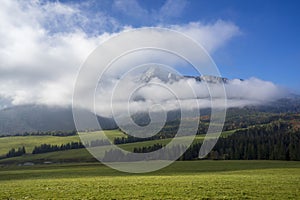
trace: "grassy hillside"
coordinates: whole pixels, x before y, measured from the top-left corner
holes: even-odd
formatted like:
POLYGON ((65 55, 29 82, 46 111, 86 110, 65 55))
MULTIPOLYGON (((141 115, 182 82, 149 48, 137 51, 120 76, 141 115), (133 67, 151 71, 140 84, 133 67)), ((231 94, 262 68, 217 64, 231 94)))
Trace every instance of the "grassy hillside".
POLYGON ((56 136, 15 136, 11 137, 6 137, 0 138, 0 155, 4 155, 5 154, 12 148, 16 148, 20 147, 25 146, 27 153, 31 153, 34 147, 45 143, 48 144, 56 144, 58 145, 63 144, 74 141, 79 141, 79 137, 77 136, 60 137, 56 136))
MULTIPOLYGON (((57 136, 18 136, 4 137, 0 138, 0 155, 4 155, 5 154, 12 148, 16 148, 20 147, 25 146, 27 153, 31 153, 34 147, 43 144, 47 144, 58 145, 65 144, 71 142, 75 142, 80 141, 80 139, 78 135, 74 136, 67 136, 63 137, 57 136)), ((105 131, 106 136, 111 140, 112 140, 116 137, 123 137, 124 135, 121 131, 117 130, 109 130, 105 131)), ((99 132, 95 132, 91 133, 87 133, 85 134, 90 134, 99 135, 99 132)))
POLYGON ((176 162, 164 169, 153 173, 136 175, 118 172, 100 164, 85 164, 77 165, 73 164, 63 165, 48 165, 21 167, 0 167, 0 199, 163 199, 255 199, 299 199, 300 162, 267 161, 187 161, 185 162, 176 162))
MULTIPOLYGON (((68 162, 90 162, 95 160, 89 153, 86 149, 72 149, 72 150, 52 152, 48 153, 30 155, 26 155, 18 157, 14 157, 0 160, 0 164, 18 164, 26 162, 42 163, 45 161, 50 161, 55 163, 68 162)), ((32 149, 32 148, 39 145, 44 143, 51 144, 63 144, 72 141, 78 141, 80 137, 76 136, 61 137, 49 136, 27 136, 21 137, 10 137, 0 138, 0 139, 5 139, 7 143, 0 143, 1 152, 6 153, 10 148, 14 147, 18 147, 24 145, 29 153, 32 149)), ((169 143, 172 139, 163 139, 159 140, 155 140, 133 143, 122 144, 118 145, 121 148, 128 151, 132 151, 136 147, 146 147, 151 146, 155 144, 160 144, 165 145, 169 143)), ((125 135, 119 130, 111 130, 109 131, 104 131, 107 137, 112 140, 116 137, 121 137, 125 135)), ((205 135, 197 135, 194 141, 201 141, 204 139, 205 135)), ((222 133, 222 137, 225 137, 234 132, 235 131, 228 131, 222 133)), ((99 135, 99 132, 87 133, 90 134, 99 135)), ((100 147, 94 147, 97 148, 102 148, 100 147)))

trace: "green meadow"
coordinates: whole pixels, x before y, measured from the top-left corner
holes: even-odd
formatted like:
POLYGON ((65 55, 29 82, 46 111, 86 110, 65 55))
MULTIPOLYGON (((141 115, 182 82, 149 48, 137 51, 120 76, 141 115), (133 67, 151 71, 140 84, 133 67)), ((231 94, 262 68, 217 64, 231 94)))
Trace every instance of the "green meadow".
MULTIPOLYGON (((3 156, 12 147, 17 148, 24 145, 28 153, 22 156, 3 159, 0 160, 0 199, 118 199, 300 199, 300 162, 284 161, 251 161, 243 160, 237 161, 221 160, 217 161, 209 160, 185 161, 177 161, 165 168, 158 171, 144 174, 133 174, 123 173, 112 169, 100 163, 93 158, 86 149, 76 149, 38 154, 30 154, 31 149, 44 143, 49 144, 63 144, 74 141, 79 141, 79 136, 60 137, 56 136, 15 136, 0 138, 0 151, 3 156), (35 163, 33 166, 23 166, 27 162, 35 163)), ((118 145, 123 149, 132 151, 134 147, 150 146, 157 143, 165 145, 172 139, 157 140, 123 144, 118 145)), ((124 137, 123 133, 117 130, 105 131, 106 136, 111 140, 117 137, 124 137)), ((200 141, 204 139, 204 135, 197 135, 194 141, 200 141)), ((222 137, 226 137, 235 131, 222 132, 222 137)), ((92 132, 90 136, 97 138, 100 132, 92 132)))
MULTIPOLYGON (((0 155, 3 155, 7 153, 10 149, 14 148, 16 149, 23 146, 26 148, 27 153, 31 153, 34 147, 43 144, 59 145, 64 144, 71 142, 77 142, 81 141, 78 135, 70 136, 50 136, 44 135, 42 136, 21 136, 1 137, 0 140, 0 155)), ((116 137, 121 137, 125 135, 120 131, 116 130, 107 130, 106 132, 105 130, 105 135, 111 140, 112 140, 116 137)), ((85 133, 90 135, 101 136, 100 132, 93 132, 91 133, 85 133)))
MULTIPOLYGON (((26 148, 27 153, 31 153, 34 147, 43 144, 59 145, 64 144, 71 142, 76 142, 80 141, 80 137, 77 135, 73 136, 18 136, 4 137, 0 138, 0 156, 6 154, 10 149, 14 148, 16 149, 23 146, 26 148)), ((124 149, 130 151, 132 151, 134 147, 139 147, 150 146, 156 144, 160 144, 164 145, 168 144, 171 140, 170 138, 167 139, 153 140, 141 142, 124 144, 118 145, 124 149)), ((124 133, 118 130, 105 130, 104 133, 109 140, 113 141, 114 138, 121 137, 127 137, 124 133)), ((96 131, 96 132, 84 133, 80 135, 84 138, 84 134, 85 134, 91 138, 95 137, 95 139, 101 139, 103 136, 103 132, 96 131)), ((195 135, 195 141, 201 141, 204 139, 205 135, 195 135)), ((222 136, 225 137, 233 133, 235 131, 227 131, 222 133, 222 136)))
MULTIPOLYGON (((73 149, 65 151, 59 151, 40 154, 31 154, 33 148, 42 144, 47 144, 58 145, 65 144, 69 142, 77 142, 81 140, 78 135, 75 136, 67 136, 63 137, 57 136, 16 136, 6 137, 0 138, 0 155, 4 155, 12 148, 16 148, 24 146, 26 148, 27 154, 22 156, 3 159, 0 160, 0 164, 22 164, 26 162, 42 163, 46 161, 54 163, 77 162, 89 162, 96 161, 91 154, 85 149, 73 149)), ((144 147, 151 146, 155 144, 167 145, 171 141, 171 137, 167 139, 154 140, 132 143, 123 144, 117 145, 121 148, 128 151, 133 151, 134 148, 144 147)), ((104 132, 107 137, 112 141, 117 137, 125 137, 124 133, 118 130, 110 130, 104 132)), ((90 133, 83 133, 92 138, 98 139, 104 136, 102 132, 92 132, 90 133)), ((204 140, 205 135, 196 135, 194 141, 195 142, 204 140)), ((222 133, 222 137, 225 137, 234 132, 235 131, 228 131, 222 133)), ((97 148, 102 148, 100 147, 94 147, 97 148)))
POLYGON ((116 171, 98 163, 51 165, 19 166, 2 166, 0 169, 0 199, 300 199, 300 189, 299 185, 300 177, 300 162, 272 161, 212 161, 204 160, 202 161, 194 161, 176 162, 168 167, 158 171, 146 174, 129 174, 116 171))
POLYGON ((71 142, 79 141, 79 137, 77 135, 75 136, 62 137, 56 136, 20 136, 4 137, 0 138, 0 155, 3 155, 7 153, 11 148, 15 148, 16 149, 23 146, 25 147, 27 152, 31 153, 34 147, 43 144, 48 144, 59 145, 71 142))

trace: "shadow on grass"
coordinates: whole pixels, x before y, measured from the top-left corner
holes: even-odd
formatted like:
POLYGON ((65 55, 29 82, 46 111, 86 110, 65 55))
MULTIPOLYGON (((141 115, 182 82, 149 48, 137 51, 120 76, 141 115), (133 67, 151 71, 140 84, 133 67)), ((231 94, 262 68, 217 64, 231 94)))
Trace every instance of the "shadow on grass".
POLYGON ((79 163, 57 164, 26 166, 6 165, 0 167, 0 181, 12 180, 35 179, 46 179, 69 178, 112 176, 168 176, 200 174, 217 173, 236 171, 247 170, 273 169, 296 168, 300 168, 300 162, 276 161, 237 161, 233 160, 229 161, 222 161, 202 160, 200 161, 178 161, 167 167, 158 171, 144 174, 135 174, 123 173, 110 168, 98 162, 88 163, 79 163))

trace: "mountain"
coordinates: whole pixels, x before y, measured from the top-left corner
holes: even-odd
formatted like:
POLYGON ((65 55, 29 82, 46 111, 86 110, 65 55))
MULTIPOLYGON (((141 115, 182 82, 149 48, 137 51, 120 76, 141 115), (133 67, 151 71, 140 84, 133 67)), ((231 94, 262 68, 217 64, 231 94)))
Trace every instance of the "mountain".
MULTIPOLYGON (((75 127, 71 108, 36 105, 25 105, 21 106, 13 106, 4 109, 0 109, 0 135, 16 134, 20 133, 21 134, 25 132, 50 131, 60 130, 65 131, 75 130, 75 127)), ((263 112, 266 113, 300 113, 300 97, 296 95, 260 105, 252 106, 247 106, 243 108, 233 109, 229 109, 228 112, 234 115, 241 115, 244 113, 249 113, 249 111, 259 113, 263 112)), ((223 83, 225 84, 229 82, 229 79, 220 77, 210 76, 184 76, 180 75, 175 72, 165 70, 155 66, 148 69, 136 80, 142 82, 148 82, 155 78, 156 78, 164 82, 178 81, 182 79, 188 79, 192 78, 200 82, 205 82, 213 84, 223 83)), ((97 116, 100 124, 103 129, 116 129, 118 127, 114 119, 97 116)), ((133 121, 140 125, 146 125, 151 122, 148 113, 137 113, 132 116, 133 121)), ((180 112, 175 110, 167 113, 167 121, 173 121, 180 118, 180 112)), ((201 109, 201 115, 210 115, 210 109, 201 109)), ((138 101, 144 100, 142 96, 138 96, 133 100, 138 101)))
POLYGON ((139 81, 144 82, 148 82, 152 79, 154 78, 158 78, 160 80, 164 82, 171 82, 177 81, 183 78, 183 77, 177 74, 175 73, 177 72, 171 72, 167 70, 160 68, 156 66, 153 66, 148 69, 140 76, 139 81))
MULTIPOLYGON (((23 106, 16 106, 0 110, 0 135, 20 134, 26 132, 49 131, 61 130, 64 131, 75 130, 75 126, 73 121, 72 110, 71 108, 57 107, 52 107, 37 105, 25 105, 23 106)), ((245 115, 245 113, 262 113, 300 113, 300 97, 296 97, 284 98, 264 105, 252 106, 247 106, 243 108, 228 109, 227 116, 233 115, 237 116, 241 115, 245 115)), ((98 121, 103 129, 116 129, 117 125, 113 119, 98 116, 98 121)), ((140 125, 147 125, 149 122, 149 115, 145 113, 139 113, 132 116, 134 121, 140 125)), ((180 118, 180 113, 177 111, 172 111, 168 113, 168 121, 172 121, 180 118)), ((201 115, 209 115, 209 109, 201 110, 201 115)))
POLYGON ((262 105, 252 106, 248 106, 248 108, 254 109, 254 110, 262 112, 281 113, 300 113, 300 96, 296 95, 292 95, 289 97, 284 98, 262 105))
MULTIPOLYGON (((50 131, 58 130, 65 131, 75 130, 75 127, 71 108, 47 106, 39 105, 24 105, 22 106, 16 106, 7 108, 0 110, 0 135, 21 134, 25 132, 50 131)), ((111 119, 103 117, 98 116, 98 120, 104 129, 113 129, 117 128, 115 122, 111 119)))
POLYGON ((203 82, 212 83, 227 83, 229 80, 230 79, 219 77, 207 75, 203 75, 203 76, 196 77, 196 80, 203 82))
POLYGON ((195 81, 210 83, 216 83, 214 84, 221 83, 226 83, 230 80, 229 79, 221 77, 218 77, 210 75, 194 76, 180 75, 174 71, 172 70, 169 71, 158 67, 159 66, 151 66, 153 67, 149 67, 146 71, 145 70, 138 80, 142 82, 148 82, 152 80, 150 79, 156 78, 162 81, 163 82, 173 82, 178 81, 182 79, 186 79, 191 78, 197 80, 195 81))

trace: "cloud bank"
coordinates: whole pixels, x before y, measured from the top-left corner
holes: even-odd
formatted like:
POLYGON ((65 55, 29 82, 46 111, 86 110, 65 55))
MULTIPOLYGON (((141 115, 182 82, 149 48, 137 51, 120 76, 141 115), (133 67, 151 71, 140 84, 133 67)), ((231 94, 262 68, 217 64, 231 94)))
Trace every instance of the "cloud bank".
POLYGON ((97 114, 108 116, 116 116, 129 112, 134 113, 154 111, 158 112, 163 111, 170 111, 178 109, 182 109, 191 110, 211 107, 211 100, 217 108, 232 107, 242 107, 248 105, 257 105, 275 100, 283 97, 287 92, 271 82, 263 81, 256 78, 252 78, 245 80, 235 79, 231 80, 227 80, 223 87, 223 82, 215 82, 199 81, 191 77, 184 77, 179 74, 171 76, 172 72, 168 71, 160 67, 155 74, 145 78, 145 74, 149 76, 149 71, 153 71, 151 66, 141 75, 128 75, 128 77, 117 79, 102 80, 102 85, 100 84, 96 91, 95 107, 97 114), (225 88, 227 99, 227 106, 222 99, 222 91, 225 88))
MULTIPOLYGON (((0 99, 1 107, 26 104, 38 104, 67 106, 71 105, 73 88, 77 73, 81 65, 92 51, 100 44, 119 31, 127 30, 132 28, 126 24, 121 24, 118 19, 104 12, 98 12, 93 16, 82 9, 80 4, 66 4, 58 2, 36 1, 19 1, 3 0, 0 9, 0 99)), ((212 23, 193 22, 186 24, 177 25, 158 23, 157 27, 169 28, 179 31, 191 37, 201 44, 212 54, 240 33, 239 27, 231 22, 219 20, 212 23)), ((235 80, 231 81, 227 89, 228 96, 238 100, 231 105, 244 105, 248 102, 269 100, 280 97, 281 91, 277 86, 272 83, 253 78, 242 82, 235 80)), ((173 4, 168 0, 159 10, 155 12, 158 18, 157 22, 180 15, 183 11, 178 5, 183 2, 177 1, 173 4)), ((200 99, 206 92, 202 85, 196 82, 191 84, 199 94, 200 99)), ((133 7, 125 7, 119 0, 113 3, 115 8, 123 12, 133 7)), ((142 90, 144 98, 153 97, 153 88, 149 87, 142 90)), ((168 86, 183 91, 186 83, 179 82, 168 86)), ((171 99, 163 96, 167 93, 155 89, 164 102, 171 99)), ((145 11, 134 1, 130 2, 140 10, 136 14, 143 15, 145 11)), ((189 96, 182 95, 188 100, 189 96)), ((112 83, 118 79, 111 79, 112 83)), ((108 84, 106 93, 110 89, 108 84)), ((205 101, 201 102, 206 105, 205 101)))

